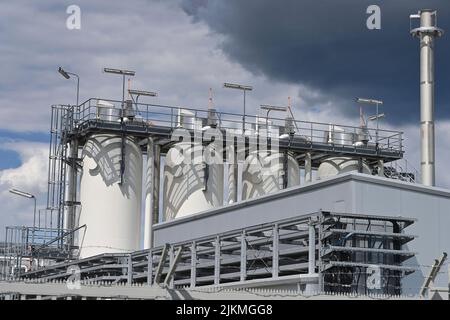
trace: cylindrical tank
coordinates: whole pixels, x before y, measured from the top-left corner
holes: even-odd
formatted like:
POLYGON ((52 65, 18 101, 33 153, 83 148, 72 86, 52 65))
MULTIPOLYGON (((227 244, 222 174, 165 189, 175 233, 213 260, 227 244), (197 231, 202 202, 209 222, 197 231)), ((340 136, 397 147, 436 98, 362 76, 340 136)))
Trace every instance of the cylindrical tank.
POLYGON ((81 229, 78 238, 80 249, 80 258, 87 257, 103 253, 119 253, 135 251, 139 249, 141 216, 142 181, 142 154, 140 149, 133 138, 129 137, 124 140, 124 155, 125 167, 122 184, 120 170, 122 146, 122 138, 116 135, 106 134, 97 134, 89 137, 82 151, 83 167, 80 186, 80 195, 81 209, 78 226, 86 225, 86 229, 81 229))
POLYGON ((334 125, 330 125, 328 131, 325 131, 324 140, 324 142, 337 145, 352 145, 355 141, 355 134, 352 132, 347 132, 344 128, 334 125))
MULTIPOLYGON (((318 169, 317 174, 317 178, 318 180, 334 176, 342 173, 353 172, 359 172, 359 167, 360 165, 358 160, 350 157, 333 157, 325 160, 321 163, 318 169)), ((368 166, 366 162, 362 161, 362 173, 371 174, 371 170, 369 166, 368 166)))
POLYGON ((116 122, 120 121, 120 118, 122 110, 118 108, 115 108, 114 104, 111 103, 107 101, 101 100, 97 100, 96 113, 96 119, 105 121, 116 122))
POLYGON ((211 209, 215 207, 219 207, 223 205, 223 197, 224 175, 223 164, 206 164, 201 157, 203 150, 202 145, 182 142, 174 145, 167 153, 164 168, 164 196, 163 200, 164 206, 164 217, 165 221, 189 215, 211 209))
MULTIPOLYGON (((283 189, 283 182, 285 157, 283 153, 270 153, 266 151, 253 151, 246 159, 244 163, 242 180, 242 199, 245 200, 279 191, 283 189)), ((300 184, 300 170, 297 161, 291 156, 287 154, 287 187, 295 186, 300 184)))

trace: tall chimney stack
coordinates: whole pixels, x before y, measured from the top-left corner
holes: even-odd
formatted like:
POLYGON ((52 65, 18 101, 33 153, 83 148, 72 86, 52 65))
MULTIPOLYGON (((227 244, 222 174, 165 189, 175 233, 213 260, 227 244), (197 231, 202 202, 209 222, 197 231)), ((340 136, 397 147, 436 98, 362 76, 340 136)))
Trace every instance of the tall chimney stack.
POLYGON ((435 10, 423 9, 416 14, 410 16, 410 20, 415 19, 420 19, 420 27, 415 28, 410 30, 412 35, 420 39, 420 103, 421 125, 421 180, 423 185, 431 186, 435 186, 435 141, 434 118, 434 106, 435 102, 434 95, 434 40, 444 34, 443 30, 437 27, 437 15, 435 10))

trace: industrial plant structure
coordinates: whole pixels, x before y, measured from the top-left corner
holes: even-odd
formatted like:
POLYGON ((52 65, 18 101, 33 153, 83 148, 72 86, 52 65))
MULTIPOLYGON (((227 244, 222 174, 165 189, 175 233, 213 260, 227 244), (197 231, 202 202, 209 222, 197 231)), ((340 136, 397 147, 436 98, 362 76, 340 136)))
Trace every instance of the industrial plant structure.
MULTIPOLYGON (((436 11, 423 10, 410 18, 420 18, 420 27, 410 30, 421 42, 421 126, 422 160, 420 174, 405 164, 402 132, 372 128, 380 113, 356 126, 295 120, 289 108, 264 108, 279 111, 280 117, 258 116, 222 112, 212 108, 198 109, 139 103, 137 98, 147 93, 130 89, 129 99, 115 100, 92 98, 78 105, 53 105, 51 112, 47 211, 39 212, 32 227, 8 227, 1 257, 1 275, 6 292, 0 291, 0 298, 110 297, 113 290, 131 289, 124 298, 156 298, 163 289, 183 290, 194 295, 204 291, 221 298, 222 290, 265 290, 266 297, 283 289, 290 298, 324 294, 395 297, 424 294, 422 290, 449 285, 445 274, 437 271, 446 255, 430 270, 434 259, 450 249, 450 236, 447 230, 450 223, 450 190, 434 187, 434 93, 433 40, 444 33, 436 25, 436 11), (72 281, 74 275, 83 288, 70 294, 58 287, 58 283, 72 281)), ((127 76, 131 71, 109 69, 105 71, 127 76)), ((382 102, 362 99, 377 104, 382 102)))

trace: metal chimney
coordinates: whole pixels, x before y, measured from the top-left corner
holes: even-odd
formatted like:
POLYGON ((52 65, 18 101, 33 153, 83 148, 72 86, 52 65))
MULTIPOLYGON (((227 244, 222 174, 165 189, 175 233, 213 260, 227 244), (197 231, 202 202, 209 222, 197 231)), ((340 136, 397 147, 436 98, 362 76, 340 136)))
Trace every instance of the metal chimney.
POLYGON ((431 186, 435 186, 435 147, 434 110, 434 39, 443 35, 443 30, 437 27, 437 15, 435 10, 423 9, 416 14, 410 16, 410 22, 413 19, 420 19, 420 27, 409 30, 412 35, 420 39, 420 82, 421 138, 421 180, 424 185, 431 186))

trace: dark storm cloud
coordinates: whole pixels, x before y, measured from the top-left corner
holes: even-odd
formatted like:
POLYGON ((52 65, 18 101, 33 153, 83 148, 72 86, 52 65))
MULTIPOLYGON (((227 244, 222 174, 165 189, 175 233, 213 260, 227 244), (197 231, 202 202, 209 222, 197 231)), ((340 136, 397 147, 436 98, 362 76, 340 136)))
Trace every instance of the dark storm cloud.
MULTIPOLYGON (((280 1, 266 0, 183 0, 183 7, 186 12, 194 17, 194 21, 204 20, 213 31, 225 35, 223 50, 234 60, 256 74, 262 73, 273 79, 306 85, 319 90, 329 96, 351 104, 356 96, 374 97, 385 100, 386 112, 393 123, 400 123, 406 121, 417 121, 419 114, 419 43, 409 35, 409 15, 423 8, 438 9, 438 22, 440 27, 450 31, 450 0, 391 0, 387 1, 345 0, 284 0, 280 1), (366 8, 374 3, 381 7, 382 30, 367 30, 366 25, 366 8)), ((450 64, 448 60, 450 49, 450 36, 444 36, 436 44, 437 116, 450 118, 448 81, 450 64)), ((353 108, 340 107, 341 112, 354 112, 353 108)), ((306 99, 312 104, 321 102, 314 99, 306 99)))

